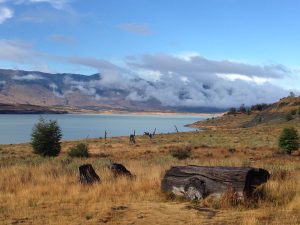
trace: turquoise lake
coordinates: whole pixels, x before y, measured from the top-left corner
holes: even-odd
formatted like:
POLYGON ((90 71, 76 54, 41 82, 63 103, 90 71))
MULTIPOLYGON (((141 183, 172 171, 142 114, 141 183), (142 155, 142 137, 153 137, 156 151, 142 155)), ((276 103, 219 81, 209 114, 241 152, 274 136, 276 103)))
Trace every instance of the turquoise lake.
POLYGON ((185 125, 209 118, 204 116, 186 115, 143 115, 121 114, 82 114, 42 115, 0 115, 0 144, 4 144, 25 143, 30 141, 30 136, 33 126, 41 116, 47 119, 57 120, 62 130, 64 140, 71 139, 82 139, 88 137, 93 138, 100 137, 104 137, 105 129, 108 133, 108 137, 119 136, 128 136, 135 130, 137 135, 141 135, 144 132, 152 132, 156 127, 156 133, 166 133, 175 132, 175 124, 180 132, 194 131, 194 129, 185 127, 185 125))

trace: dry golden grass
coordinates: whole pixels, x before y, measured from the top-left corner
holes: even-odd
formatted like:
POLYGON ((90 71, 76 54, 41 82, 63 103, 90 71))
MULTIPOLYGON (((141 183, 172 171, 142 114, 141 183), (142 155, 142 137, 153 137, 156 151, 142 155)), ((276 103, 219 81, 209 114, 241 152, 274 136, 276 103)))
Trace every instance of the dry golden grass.
POLYGON ((113 138, 107 140, 99 139, 91 139, 87 141, 92 155, 90 159, 69 159, 66 155, 67 149, 80 141, 64 141, 62 155, 55 158, 42 158, 31 153, 30 145, 0 145, 0 224, 140 224, 245 224, 249 225, 264 224, 300 224, 300 158, 297 151, 293 157, 276 153, 276 140, 281 127, 261 126, 256 128, 242 129, 220 130, 198 132, 158 135, 152 140, 141 136, 137 137, 137 145, 130 145, 127 137, 113 138), (171 199, 160 192, 160 181, 166 169, 173 165, 183 164, 245 166, 261 167, 271 171, 272 179, 264 187, 264 197, 254 204, 231 204, 227 201, 219 201, 207 199, 200 202, 193 203, 179 199, 171 199), (103 182, 87 187, 80 185, 78 181, 78 166, 84 163, 91 163, 103 182), (136 179, 119 178, 115 179, 105 166, 109 159, 123 163, 130 171, 136 175, 136 179), (191 157, 185 160, 178 160, 171 156, 171 151, 174 147, 179 148, 189 146, 192 150, 191 157))

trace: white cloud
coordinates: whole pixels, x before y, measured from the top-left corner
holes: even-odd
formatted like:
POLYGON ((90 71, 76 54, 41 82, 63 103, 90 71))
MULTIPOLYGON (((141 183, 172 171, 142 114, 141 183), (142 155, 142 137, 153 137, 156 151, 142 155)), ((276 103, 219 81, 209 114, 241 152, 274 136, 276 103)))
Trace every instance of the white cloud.
MULTIPOLYGON (((0 39, 0 60, 6 60, 19 63, 24 63, 36 65, 41 62, 49 61, 69 63, 81 66, 95 68, 100 72, 101 76, 94 79, 85 81, 68 79, 64 80, 64 85, 70 87, 69 91, 78 90, 99 100, 103 100, 101 93, 105 90, 111 90, 111 94, 110 98, 124 98, 135 101, 144 101, 156 99, 166 106, 179 106, 198 107, 202 106, 223 107, 238 106, 243 103, 249 105, 263 102, 268 103, 275 101, 287 95, 289 91, 271 84, 271 82, 283 80, 290 76, 290 70, 281 65, 253 65, 245 63, 224 60, 220 61, 207 59, 196 55, 182 57, 164 54, 156 55, 133 56, 127 57, 122 66, 114 64, 108 61, 95 58, 77 57, 69 57, 69 58, 50 56, 39 52, 34 51, 31 45, 19 41, 3 40, 0 39), (121 96, 117 96, 120 90, 121 96)), ((34 80, 40 78, 28 75, 25 77, 14 77, 14 79, 21 80, 34 80)), ((53 85, 49 87, 59 95, 58 91, 53 85)))
POLYGON ((200 56, 200 54, 196 52, 190 51, 186 52, 185 52, 178 54, 174 55, 177 57, 183 59, 187 61, 190 61, 191 59, 191 58, 200 56))
POLYGON ((34 52, 31 45, 27 43, 20 41, 16 40, 12 40, 0 39, 0 50, 1 48, 0 55, 0 59, 2 60, 6 60, 16 62, 25 62, 31 59, 35 53, 34 52))
POLYGON ((140 35, 150 35, 152 32, 149 26, 145 24, 129 23, 121 23, 123 24, 119 24, 118 27, 128 32, 140 35))
POLYGON ((54 8, 60 10, 61 10, 69 8, 69 4, 70 0, 11 0, 16 4, 38 4, 45 3, 50 5, 54 8))
POLYGON ((71 83, 74 88, 83 92, 89 95, 95 96, 95 99, 103 99, 97 94, 97 90, 104 88, 120 89, 125 91, 127 100, 138 101, 146 101, 152 99, 156 99, 166 106, 197 107, 203 106, 218 107, 223 107, 238 106, 243 103, 249 105, 263 102, 268 103, 275 101, 282 97, 287 95, 288 91, 271 84, 269 81, 274 79, 281 80, 290 74, 289 70, 283 66, 279 65, 268 65, 262 66, 224 60, 218 61, 207 59, 194 54, 190 56, 183 57, 167 55, 148 55, 140 57, 128 57, 126 61, 129 69, 124 68, 113 64, 107 61, 91 58, 73 58, 69 59, 71 63, 92 67, 98 69, 101 74, 101 78, 96 81, 82 82, 72 81, 71 83), (124 76, 124 74, 129 74, 132 76, 124 76))
POLYGON ((13 17, 13 11, 10 9, 6 7, 0 7, 0 24, 4 23, 5 21, 13 17))
MULTIPOLYGON (((269 65, 261 66, 225 60, 221 61, 212 60, 193 54, 191 56, 187 55, 182 56, 160 55, 147 55, 140 57, 130 57, 126 60, 130 68, 135 71, 146 70, 160 75, 159 79, 151 84, 143 87, 145 93, 143 96, 144 100, 155 98, 159 100, 163 105, 176 106, 187 106, 191 107, 202 106, 213 106, 222 107, 237 106, 243 103, 249 105, 264 102, 273 102, 286 95, 288 91, 273 85, 269 81, 273 79, 282 79, 290 75, 290 71, 282 65, 269 65)), ((134 99, 138 98, 133 94, 134 99)))
POLYGON ((36 51, 33 46, 29 43, 18 40, 14 40, 0 39, 0 60, 11 62, 19 64, 23 64, 27 66, 32 66, 32 69, 41 70, 46 72, 50 71, 50 68, 47 68, 47 64, 44 63, 47 61, 52 60, 60 61, 60 57, 59 59, 55 56, 51 56, 45 53, 36 51))
POLYGON ((57 9, 64 9, 66 8, 68 4, 68 0, 29 0, 29 2, 34 3, 47 3, 51 5, 53 7, 57 9))
POLYGON ((49 67, 48 63, 44 62, 35 62, 32 68, 33 71, 36 71, 48 73, 54 73, 54 71, 49 67))
POLYGON ((135 73, 131 71, 116 65, 108 61, 94 58, 84 57, 71 57, 67 59, 69 63, 80 65, 87 67, 91 67, 97 69, 101 74, 101 85, 103 85, 107 87, 110 86, 116 86, 120 87, 124 86, 124 84, 123 80, 127 77, 134 77, 135 73))
POLYGON ((73 37, 65 36, 66 35, 52 34, 54 35, 50 35, 49 38, 51 41, 59 43, 67 44, 71 45, 75 43, 76 42, 74 38, 73 37))
POLYGON ((35 74, 30 74, 22 76, 16 75, 12 77, 13 80, 26 81, 30 81, 44 79, 44 78, 35 74))
POLYGON ((251 77, 239 74, 216 74, 222 78, 227 79, 231 81, 240 80, 251 82, 258 83, 256 84, 261 84, 272 81, 273 80, 269 78, 259 77, 255 76, 251 77))
POLYGON ((139 57, 132 57, 127 59, 128 65, 134 68, 146 69, 155 71, 159 71, 163 74, 166 74, 170 72, 179 73, 182 75, 189 74, 200 74, 205 75, 205 73, 212 74, 239 74, 250 77, 264 77, 281 78, 287 76, 290 72, 287 68, 281 65, 267 65, 261 66, 242 63, 225 60, 220 61, 207 59, 203 57, 197 56, 193 56, 188 58, 188 60, 181 57, 163 54, 149 55, 150 54, 139 57))

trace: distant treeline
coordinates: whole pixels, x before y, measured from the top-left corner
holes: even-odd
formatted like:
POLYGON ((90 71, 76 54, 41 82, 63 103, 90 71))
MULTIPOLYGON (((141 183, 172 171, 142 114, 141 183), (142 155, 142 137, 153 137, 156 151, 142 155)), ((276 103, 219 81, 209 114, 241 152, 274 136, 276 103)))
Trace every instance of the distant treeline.
POLYGON ((268 108, 271 104, 261 103, 263 104, 259 104, 253 105, 249 107, 247 107, 243 104, 239 107, 237 108, 233 107, 229 108, 228 113, 228 114, 243 113, 248 113, 248 114, 252 112, 253 111, 262 111, 268 108))

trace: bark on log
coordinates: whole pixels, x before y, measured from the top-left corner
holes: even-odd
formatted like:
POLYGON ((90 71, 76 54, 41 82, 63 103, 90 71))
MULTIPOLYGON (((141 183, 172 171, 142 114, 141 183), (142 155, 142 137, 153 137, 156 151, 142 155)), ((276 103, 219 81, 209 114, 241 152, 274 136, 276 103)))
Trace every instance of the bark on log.
POLYGON ((209 196, 214 196, 218 197, 230 190, 234 191, 240 199, 244 199, 251 198, 255 189, 260 185, 266 182, 270 176, 269 172, 263 169, 259 169, 246 167, 220 167, 198 166, 191 165, 189 166, 177 166, 173 167, 167 171, 161 183, 161 189, 163 192, 167 192, 186 197, 192 200, 200 199, 209 196))
POLYGON ((92 184, 96 182, 100 182, 100 178, 96 173, 91 164, 84 164, 79 167, 80 176, 79 181, 80 179, 80 183, 85 184, 92 184))

